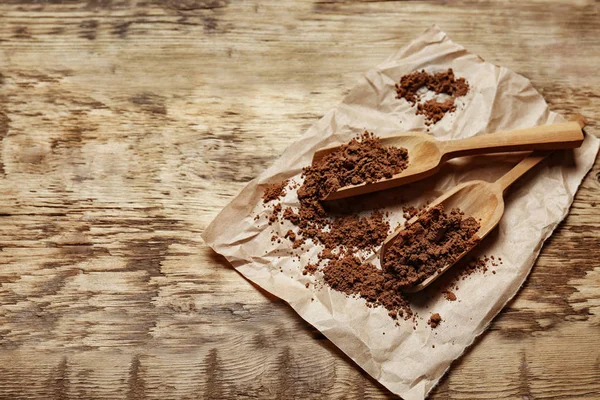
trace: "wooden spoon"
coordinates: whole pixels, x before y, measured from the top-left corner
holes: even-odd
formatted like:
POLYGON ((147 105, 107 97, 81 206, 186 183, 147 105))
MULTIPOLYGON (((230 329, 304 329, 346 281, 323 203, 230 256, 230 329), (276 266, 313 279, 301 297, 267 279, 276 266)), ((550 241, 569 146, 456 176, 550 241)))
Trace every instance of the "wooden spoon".
MULTIPOLYGON (((382 145, 386 146, 405 147, 408 151, 409 163, 407 168, 390 178, 381 180, 375 183, 346 186, 332 192, 322 200, 328 201, 382 190, 414 182, 435 174, 447 160, 457 157, 488 153, 541 150, 553 150, 575 148, 580 146, 584 138, 580 124, 576 122, 568 122, 503 132, 481 135, 464 139, 445 141, 440 141, 427 134, 419 132, 412 132, 397 134, 381 138, 382 145)), ((340 147, 334 146, 317 151, 313 157, 313 165, 325 156, 340 147)))
MULTIPOLYGON (((480 227, 476 234, 482 239, 490 233, 498 224, 504 212, 504 201, 503 196, 506 189, 527 172, 545 159, 551 152, 532 153, 499 179, 492 183, 480 180, 466 182, 457 186, 436 199, 427 207, 430 208, 442 203, 446 211, 456 208, 460 209, 465 215, 473 217, 480 222, 480 227)), ((420 291, 429 285, 443 273, 469 252, 472 247, 458 256, 454 263, 446 265, 440 270, 417 285, 403 289, 404 292, 411 293, 420 291)), ((383 244, 380 254, 382 265, 387 250, 395 240, 402 228, 388 237, 383 244)), ((420 216, 419 214, 408 221, 405 227, 417 221, 420 216)))

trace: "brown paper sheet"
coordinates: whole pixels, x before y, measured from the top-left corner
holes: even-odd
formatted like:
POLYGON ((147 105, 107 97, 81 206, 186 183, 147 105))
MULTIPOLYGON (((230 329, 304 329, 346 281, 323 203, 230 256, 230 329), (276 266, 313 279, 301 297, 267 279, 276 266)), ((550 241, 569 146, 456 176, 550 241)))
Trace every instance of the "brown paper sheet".
MULTIPOLYGON (((509 70, 484 61, 453 42, 438 27, 433 27, 377 67, 369 71, 338 106, 330 111, 285 151, 273 165, 245 187, 239 195, 221 212, 203 234, 206 243, 229 260, 233 266, 247 278, 289 303, 300 316, 318 329, 367 372, 394 393, 408 400, 424 399, 456 358, 483 332, 494 317, 516 293, 528 275, 544 242, 567 214, 578 186, 593 164, 600 143, 597 138, 587 134, 583 146, 575 151, 558 152, 521 181, 507 197, 505 214, 499 226, 478 248, 477 252, 503 258, 503 264, 496 268, 496 274, 474 274, 459 283, 458 301, 448 302, 434 286, 411 305, 420 316, 416 331, 411 321, 402 321, 398 327, 383 308, 367 308, 363 299, 352 298, 323 286, 319 289, 305 287, 305 282, 313 282, 320 278, 301 275, 304 264, 316 259, 320 246, 307 246, 299 262, 292 262, 291 242, 273 243, 269 240, 274 230, 281 236, 294 227, 287 221, 268 226, 267 219, 270 211, 263 206, 261 197, 265 184, 292 178, 299 183, 301 169, 310 163, 312 154, 321 147, 344 142, 366 129, 380 136, 399 131, 424 130, 424 116, 418 116, 406 101, 395 99, 394 84, 405 74, 422 69, 435 73, 452 67, 457 76, 465 77, 472 87, 468 95, 459 99, 456 112, 446 116, 431 128, 430 133, 439 139, 446 140, 564 121, 559 115, 549 111, 547 104, 527 79, 509 70), (433 311, 440 313, 445 321, 434 331, 425 322, 433 311)), ((452 161, 438 176, 419 183, 385 192, 385 210, 390 212, 390 226, 403 222, 401 206, 423 204, 459 183, 475 179, 494 180, 510 169, 521 158, 514 156, 477 157, 452 161)), ((281 205, 297 207, 298 201, 295 190, 288 190, 281 205)), ((363 254, 363 258, 378 265, 377 254, 363 254)))

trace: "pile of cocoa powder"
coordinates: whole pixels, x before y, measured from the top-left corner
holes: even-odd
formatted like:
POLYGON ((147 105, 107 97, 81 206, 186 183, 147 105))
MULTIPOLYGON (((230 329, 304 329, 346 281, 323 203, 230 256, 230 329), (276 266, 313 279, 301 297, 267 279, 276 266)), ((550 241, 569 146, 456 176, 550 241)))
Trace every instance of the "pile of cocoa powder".
POLYGON ((426 125, 435 124, 440 120, 448 113, 456 110, 455 99, 466 95, 469 90, 469 83, 463 78, 456 78, 452 69, 449 68, 447 71, 433 74, 429 74, 423 70, 414 72, 403 76, 395 86, 398 99, 403 98, 417 108, 416 115, 425 115, 426 125), (439 102, 434 98, 421 103, 421 96, 419 92, 421 88, 425 88, 433 92, 438 95, 445 95, 450 96, 446 100, 439 102))
POLYGON ((371 263, 364 263, 357 255, 377 249, 391 232, 389 223, 382 212, 376 210, 364 216, 353 213, 334 212, 323 207, 321 201, 330 191, 340 186, 365 182, 372 182, 395 173, 406 166, 407 154, 404 150, 382 146, 378 138, 371 133, 365 132, 361 137, 341 146, 339 150, 326 156, 314 165, 306 167, 303 171, 304 182, 297 191, 299 202, 297 211, 288 206, 283 210, 280 202, 274 201, 284 195, 288 181, 268 186, 262 199, 271 206, 270 222, 285 220, 298 227, 297 234, 289 229, 283 238, 275 237, 276 241, 286 239, 293 243, 291 248, 301 247, 308 240, 323 248, 316 262, 304 266, 303 275, 312 275, 322 271, 323 281, 333 289, 349 295, 356 295, 366 300, 368 306, 384 306, 392 318, 415 318, 408 301, 402 291, 406 286, 421 280, 427 275, 449 262, 467 246, 474 245, 478 240, 474 234, 479 227, 477 221, 455 209, 446 214, 444 207, 423 208, 407 207, 403 209, 406 220, 421 212, 418 222, 407 227, 401 241, 405 246, 393 244, 381 270, 371 263))

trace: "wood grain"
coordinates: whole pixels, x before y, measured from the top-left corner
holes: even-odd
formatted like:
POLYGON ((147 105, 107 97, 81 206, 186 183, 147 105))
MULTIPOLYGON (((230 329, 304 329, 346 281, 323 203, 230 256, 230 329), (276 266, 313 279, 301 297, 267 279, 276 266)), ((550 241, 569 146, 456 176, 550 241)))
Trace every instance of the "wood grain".
MULTIPOLYGON (((566 114, 580 112, 592 120, 586 131, 599 135, 600 2, 590 1, 382 1, 86 0, 7 0, 0 5, 0 399, 205 399, 261 398, 336 399, 391 398, 390 393, 362 373, 345 356, 281 302, 252 286, 202 243, 199 234, 231 198, 349 90, 360 75, 435 22, 455 40, 486 59, 526 75, 543 94, 553 110, 566 114)), ((437 399, 600 399, 600 273, 598 233, 600 226, 600 167, 598 161, 578 192, 570 214, 548 242, 524 288, 431 395, 437 399)))

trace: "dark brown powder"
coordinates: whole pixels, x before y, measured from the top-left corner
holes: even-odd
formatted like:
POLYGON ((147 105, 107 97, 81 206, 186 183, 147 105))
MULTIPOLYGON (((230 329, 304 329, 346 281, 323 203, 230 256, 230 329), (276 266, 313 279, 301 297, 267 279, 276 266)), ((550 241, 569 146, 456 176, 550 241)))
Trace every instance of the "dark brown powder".
POLYGON ((290 241, 294 242, 296 239, 296 235, 292 230, 288 230, 284 237, 289 239, 290 241))
POLYGON ((456 111, 456 106, 454 103, 454 99, 448 99, 443 102, 438 102, 434 99, 431 99, 422 104, 418 104, 416 115, 424 115, 426 118, 425 124, 428 125, 435 124, 444 117, 446 113, 456 111))
POLYGON ((381 305, 387 309, 391 317, 395 318, 399 315, 409 319, 412 314, 409 303, 402 294, 386 282, 386 278, 382 272, 371 263, 363 263, 355 256, 349 255, 337 260, 331 260, 328 265, 324 270, 324 280, 333 289, 349 295, 357 295, 365 299, 370 305, 381 305))
POLYGON ((422 71, 418 71, 402 76, 399 83, 395 84, 396 91, 398 99, 403 98, 413 105, 417 103, 420 99, 420 96, 416 93, 423 87, 427 87, 428 83, 432 76, 423 70, 422 71))
POLYGON ((375 211, 369 216, 360 217, 356 215, 350 215, 338 217, 333 220, 330 225, 330 231, 321 231, 316 235, 325 248, 331 250, 341 245, 346 250, 372 250, 383 242, 389 233, 389 223, 383 220, 383 214, 379 211, 375 211))
POLYGON ((424 70, 405 75, 400 80, 395 86, 398 99, 403 98, 413 105, 417 105, 417 109, 416 114, 421 114, 425 116, 427 125, 433 124, 442 119, 445 114, 456 110, 455 99, 466 95, 469 90, 469 83, 463 78, 456 78, 452 69, 448 69, 447 71, 433 74, 426 73, 424 70), (439 95, 446 95, 451 97, 439 103, 436 99, 431 99, 421 104, 421 96, 419 92, 420 88, 425 88, 439 95))
POLYGON ((436 328, 441 323, 442 319, 442 318, 439 313, 433 313, 430 318, 427 322, 428 325, 432 327, 430 328, 436 328))
POLYGON ((278 203, 274 205, 272 209, 272 213, 269 217, 269 224, 271 224, 276 221, 282 209, 282 207, 281 203, 278 203))
POLYGON ((317 163, 307 167, 303 170, 304 182, 302 186, 298 191, 298 195, 301 200, 308 198, 318 200, 325 198, 328 194, 344 186, 375 182, 384 178, 390 178, 407 167, 408 163, 408 152, 405 148, 387 147, 382 145, 380 139, 373 134, 366 131, 358 139, 354 138, 348 143, 341 146, 335 151, 327 155, 317 163))
POLYGON ((332 250, 341 247, 340 256, 348 251, 371 250, 380 245, 389 232, 389 225, 381 212, 374 212, 370 215, 361 217, 353 215, 330 216, 324 208, 320 200, 332 191, 342 186, 359 184, 365 182, 371 183, 399 172, 406 167, 408 154, 405 149, 382 146, 379 138, 368 132, 364 132, 359 139, 353 139, 348 143, 339 147, 335 152, 329 154, 313 165, 306 167, 303 171, 304 182, 297 192, 300 204, 297 214, 290 208, 286 208, 282 217, 299 227, 299 235, 316 243, 320 243, 327 249, 332 250))
MULTIPOLYGON (((493 256, 489 257, 484 255, 477 257, 473 257, 467 260, 462 267, 458 272, 457 280, 464 279, 476 272, 481 272, 485 273, 492 267, 496 267, 504 263, 500 259, 496 260, 493 256)), ((491 272, 495 274, 495 270, 491 272)))
POLYGON ((294 225, 298 225, 300 221, 299 215, 294 212, 292 208, 288 207, 284 210, 283 217, 284 219, 288 220, 294 224, 294 225))
MULTIPOLYGON (((392 258, 387 257, 382 270, 356 257, 357 252, 375 250, 389 234, 390 227, 383 213, 377 210, 362 217, 355 213, 345 214, 334 214, 327 211, 319 201, 333 188, 358 181, 349 175, 356 173, 360 176, 359 181, 370 182, 386 177, 388 173, 394 174, 395 170, 384 172, 394 162, 406 162, 406 153, 395 153, 390 157, 381 152, 382 147, 378 139, 366 131, 359 140, 354 140, 343 146, 338 154, 333 153, 323 158, 320 163, 305 168, 303 172, 304 182, 298 189, 299 206, 297 210, 287 206, 283 211, 279 202, 269 203, 273 211, 270 222, 281 218, 298 227, 297 232, 290 230, 283 236, 293 242, 292 247, 303 249, 302 245, 308 240, 323 247, 316 262, 305 265, 302 275, 312 275, 321 269, 325 283, 335 290, 365 299, 369 307, 380 306, 387 308, 390 317, 416 320, 409 303, 402 293, 403 288, 420 280, 443 265, 461 252, 461 248, 478 241, 474 234, 480 226, 473 218, 466 217, 456 209, 446 214, 442 207, 426 208, 407 207, 403 209, 404 217, 408 219, 423 212, 419 222, 406 228, 401 247, 397 241, 391 248, 392 258), (378 166, 362 164, 353 157, 370 157, 377 161, 378 166)), ((286 181, 268 190, 263 199, 275 199, 285 194, 285 187, 290 183, 286 181)), ((292 182, 291 188, 298 188, 298 183, 292 182)), ((445 296, 450 299, 453 292, 445 296)))
POLYGON ((459 255, 477 244, 480 239, 475 235, 481 225, 474 218, 465 216, 459 209, 452 209, 448 214, 444 210, 443 205, 438 205, 425 212, 412 224, 400 231, 392 245, 386 251, 382 266, 386 274, 395 277, 395 281, 401 288, 417 284, 447 265, 454 263, 459 255))
POLYGON ((403 215, 403 216, 406 220, 410 220, 413 217, 419 213, 419 209, 413 206, 402 207, 403 215))
POLYGON ((427 203, 418 207, 410 206, 406 206, 402 208, 403 213, 403 217, 407 220, 411 219, 420 213, 427 209, 428 205, 427 203))
POLYGON ((310 263, 306 265, 303 270, 303 275, 312 274, 313 274, 318 270, 318 266, 315 264, 310 263))
POLYGON ((268 185, 263 193, 263 203, 266 203, 284 196, 286 195, 285 188, 289 181, 285 179, 285 181, 268 185))
POLYGON ((449 301, 456 301, 457 298, 455 294, 452 292, 448 290, 447 290, 443 292, 444 294, 445 299, 449 301))

